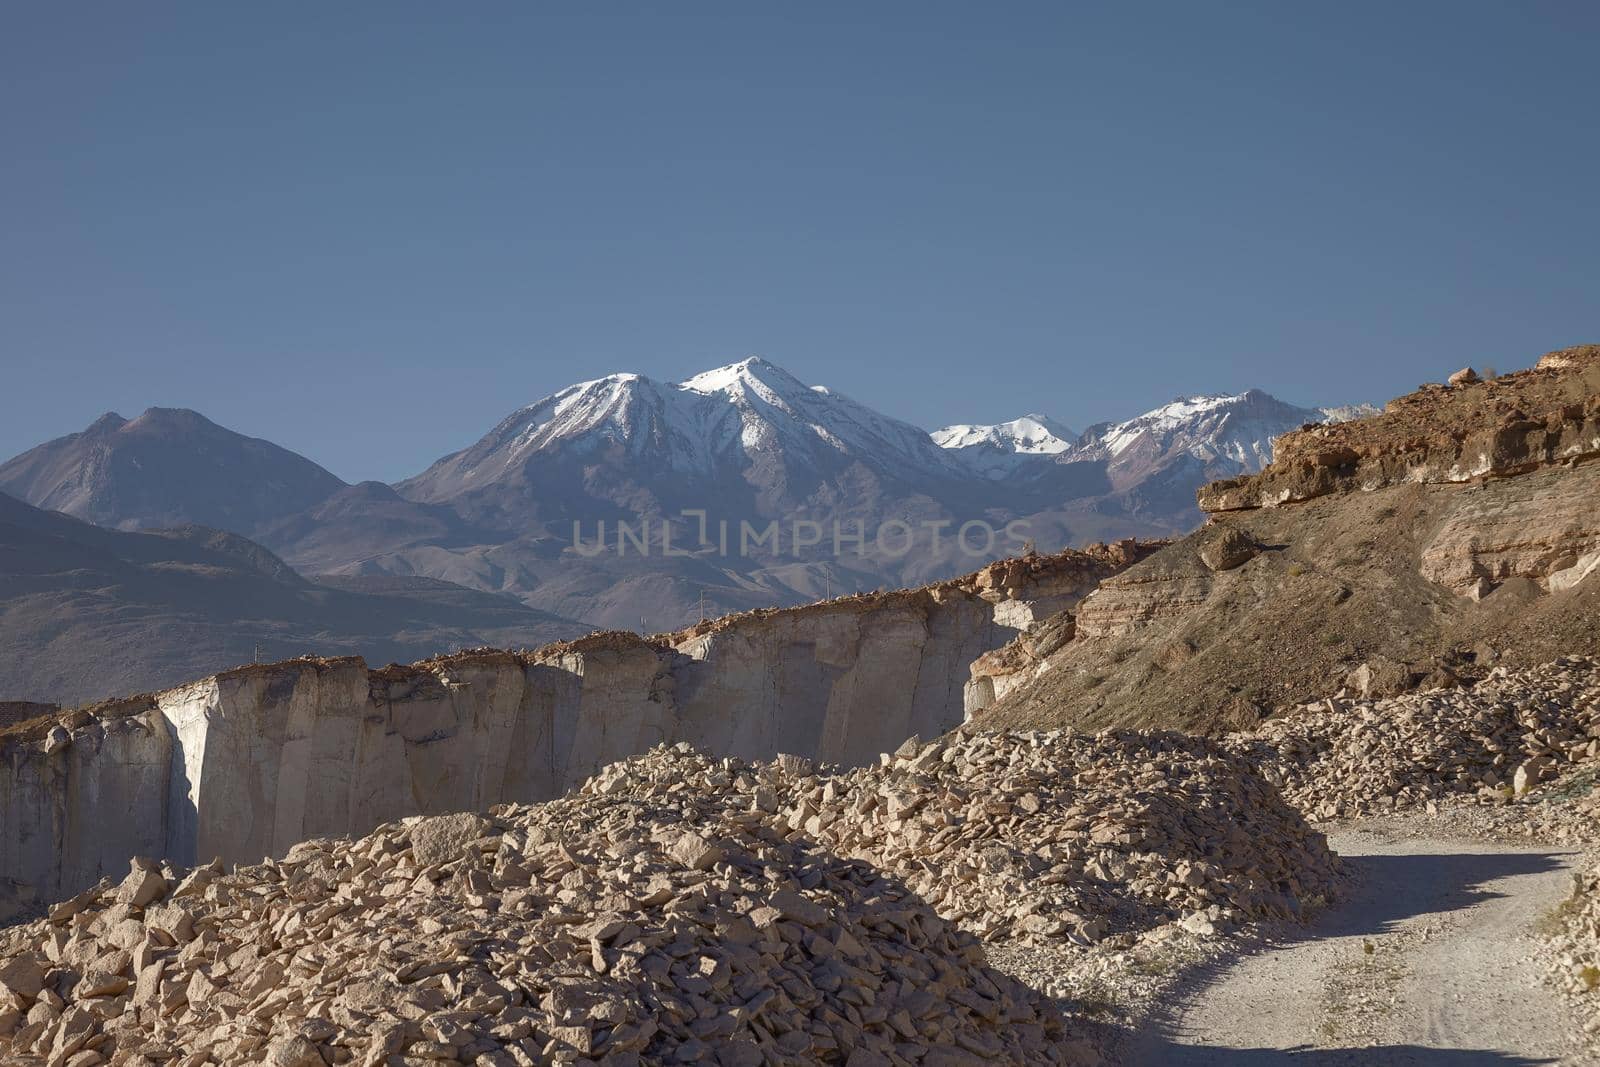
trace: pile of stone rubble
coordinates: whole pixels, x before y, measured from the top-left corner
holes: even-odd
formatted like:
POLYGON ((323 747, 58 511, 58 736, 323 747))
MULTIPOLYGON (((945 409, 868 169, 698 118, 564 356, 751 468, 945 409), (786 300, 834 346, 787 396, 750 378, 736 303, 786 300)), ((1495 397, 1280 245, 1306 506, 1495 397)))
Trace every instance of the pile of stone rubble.
POLYGON ((1564 910, 1560 929, 1553 936, 1546 952, 1557 984, 1568 994, 1585 1001, 1594 1020, 1591 1029, 1600 1029, 1600 864, 1594 864, 1575 876, 1575 889, 1564 910))
MULTIPOLYGON (((1531 671, 1495 673, 1471 690, 1441 690, 1374 702, 1340 698, 1292 710, 1255 733, 1211 741, 1174 733, 958 732, 927 744, 914 738, 873 766, 841 771, 787 755, 766 763, 710 758, 679 744, 614 764, 557 802, 392 823, 359 840, 303 842, 282 860, 226 872, 219 863, 182 873, 141 859, 121 883, 105 882, 29 924, 0 931, 0 1063, 49 1067, 267 1064, 286 1067, 464 1064, 844 1064, 848 1066, 1074 1063, 1090 1057, 1051 1001, 988 966, 985 944, 1010 953, 1030 944, 1104 970, 1178 938, 1194 944, 1232 924, 1294 916, 1334 891, 1340 864, 1304 818, 1382 813, 1455 796, 1504 803, 1600 753, 1600 663, 1565 659, 1531 671)), ((1559 949, 1562 980, 1579 992, 1600 988, 1600 868, 1586 876, 1559 949)))
POLYGON ((305 842, 283 860, 226 872, 216 865, 183 874, 140 860, 122 884, 104 884, 0 935, 0 1061, 36 1065, 379 1064, 651 1063, 925 1065, 1074 1062, 1080 1055, 1051 1002, 987 966, 979 938, 1016 935, 1080 943, 1158 928, 1209 933, 1215 922, 1288 913, 1329 890, 1336 862, 1316 835, 1239 761, 1193 738, 1128 736, 980 735, 906 747, 874 768, 824 775, 796 757, 752 765, 665 747, 607 769, 574 794, 548 804, 393 823, 356 842, 305 842))
POLYGON ((1521 796, 1579 764, 1600 757, 1600 662, 1572 657, 1515 673, 1498 668, 1472 688, 1434 690, 1378 700, 1332 698, 1299 707, 1267 722, 1255 733, 1230 735, 1224 743, 1256 764, 1265 778, 1279 786, 1285 799, 1313 818, 1325 819, 1387 813, 1461 797, 1499 803, 1521 796))
POLYGON ((776 821, 778 828, 893 874, 946 917, 986 939, 1063 938, 1080 946, 1182 922, 1191 931, 1209 935, 1219 923, 1287 917, 1328 893, 1338 865, 1318 835, 1242 762, 1210 742, 1184 735, 1111 732, 1092 737, 1054 731, 1016 734, 960 733, 924 745, 915 738, 875 766, 834 774, 814 774, 804 760, 755 765, 661 753, 611 766, 584 788, 627 795, 722 794, 776 821))
POLYGON ((1061 1019, 1036 994, 986 967, 977 941, 939 917, 894 877, 782 835, 773 819, 694 791, 660 791, 646 798, 588 792, 536 807, 430 818, 385 827, 358 841, 303 843, 284 860, 227 873, 208 866, 182 876, 141 862, 120 885, 100 887, 53 909, 47 919, 9 931, 0 954, 0 1059, 7 1063, 90 1064, 408 1064, 651 1063, 923 1065, 1068 1062, 1061 1019))

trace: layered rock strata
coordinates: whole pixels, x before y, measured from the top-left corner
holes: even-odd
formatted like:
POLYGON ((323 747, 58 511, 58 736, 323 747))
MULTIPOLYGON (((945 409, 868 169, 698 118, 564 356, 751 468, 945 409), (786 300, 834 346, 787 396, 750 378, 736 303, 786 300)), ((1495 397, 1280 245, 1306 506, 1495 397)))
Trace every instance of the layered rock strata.
POLYGON ((1273 464, 1258 474, 1213 483, 1199 490, 1200 507, 1210 513, 1278 506, 1341 491, 1417 483, 1463 483, 1523 474, 1545 467, 1584 462, 1600 456, 1600 346, 1586 345, 1547 353, 1532 369, 1496 378, 1458 377, 1454 385, 1430 385, 1392 401, 1381 415, 1344 423, 1309 426, 1275 439, 1273 464))
POLYGON ((1471 599, 1481 599, 1510 579, 1525 578, 1547 593, 1573 588, 1600 567, 1600 464, 1571 471, 1515 479, 1488 499, 1482 494, 1466 494, 1422 551, 1421 572, 1427 578, 1471 599))

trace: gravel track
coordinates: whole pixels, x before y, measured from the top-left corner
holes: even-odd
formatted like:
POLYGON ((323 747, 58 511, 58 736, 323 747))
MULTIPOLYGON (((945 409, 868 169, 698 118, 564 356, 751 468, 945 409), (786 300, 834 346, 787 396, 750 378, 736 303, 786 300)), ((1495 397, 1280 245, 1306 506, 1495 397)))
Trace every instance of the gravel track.
POLYGON ((1572 890, 1573 853, 1470 839, 1413 838, 1402 824, 1338 831, 1329 842, 1354 870, 1355 882, 1345 900, 1292 939, 1277 941, 1187 983, 1166 1015, 1147 1028, 1116 1062, 1153 1067, 1421 1065, 1429 1067, 1513 1067, 1518 1064, 1594 1064, 1576 1042, 1581 1029, 1561 997, 1543 982, 1535 959, 1536 929, 1572 890))

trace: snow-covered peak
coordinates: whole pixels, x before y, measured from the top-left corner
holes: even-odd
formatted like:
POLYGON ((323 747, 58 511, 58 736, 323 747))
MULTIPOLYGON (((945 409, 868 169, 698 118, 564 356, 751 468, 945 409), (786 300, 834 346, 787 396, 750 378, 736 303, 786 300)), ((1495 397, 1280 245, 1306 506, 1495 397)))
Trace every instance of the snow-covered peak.
POLYGON ((935 443, 959 459, 966 467, 992 479, 1001 479, 1039 458, 1061 454, 1072 448, 1074 436, 1065 426, 1043 415, 1029 414, 1010 421, 991 425, 957 424, 934 431, 930 436, 935 443))
POLYGON ((1102 446, 1113 457, 1119 455, 1147 435, 1192 434, 1203 427, 1209 430, 1220 429, 1230 418, 1236 409, 1247 401, 1248 394, 1183 397, 1131 419, 1109 427, 1100 438, 1102 446))
POLYGON ((1085 432, 1070 455, 1071 459, 1101 459, 1116 463, 1146 465, 1182 453, 1204 462, 1213 472, 1254 471, 1271 462, 1273 439, 1304 424, 1326 421, 1323 412, 1288 404, 1254 388, 1239 394, 1220 394, 1183 397, 1124 422, 1096 425, 1085 432))
POLYGON ((931 477, 958 478, 961 469, 919 429, 883 415, 831 389, 809 386, 770 360, 755 357, 700 373, 680 383, 662 383, 639 374, 617 374, 569 386, 513 413, 475 446, 444 459, 405 486, 418 499, 444 499, 461 491, 494 482, 539 457, 566 456, 581 460, 603 454, 626 462, 636 475, 665 470, 696 478, 737 477, 753 463, 779 463, 791 471, 834 471, 854 462, 921 483, 931 477))
POLYGON ((1029 414, 1010 421, 991 425, 977 425, 957 424, 934 431, 931 436, 937 444, 946 449, 960 449, 989 446, 1017 453, 1034 454, 1053 454, 1065 451, 1071 447, 1074 434, 1064 426, 1042 415, 1029 414))
POLYGON ((1212 394, 1181 397, 1126 421, 1097 424, 1075 438, 1069 430, 1041 415, 1030 415, 995 425, 952 425, 934 432, 930 438, 970 469, 991 479, 1003 479, 1023 471, 1038 471, 1040 464, 1101 461, 1109 465, 1115 482, 1130 482, 1182 455, 1199 461, 1212 477, 1257 470, 1271 461, 1273 439, 1304 424, 1360 417, 1375 411, 1365 404, 1344 408, 1310 409, 1287 404, 1258 389, 1236 394, 1212 394))
POLYGON ((751 357, 744 360, 698 374, 679 384, 680 389, 703 394, 732 394, 752 390, 775 396, 809 390, 806 386, 785 369, 761 357, 751 357))

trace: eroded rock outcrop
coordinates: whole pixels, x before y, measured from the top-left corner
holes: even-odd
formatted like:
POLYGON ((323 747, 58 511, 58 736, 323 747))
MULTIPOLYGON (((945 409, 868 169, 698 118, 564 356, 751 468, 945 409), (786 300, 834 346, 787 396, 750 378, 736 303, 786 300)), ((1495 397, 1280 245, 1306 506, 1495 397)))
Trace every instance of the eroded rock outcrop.
POLYGON ((1573 464, 1600 457, 1600 346, 1586 345, 1548 353, 1530 370, 1491 379, 1457 376, 1451 385, 1432 385, 1392 401, 1381 415, 1344 423, 1310 426, 1279 437, 1274 443, 1274 462, 1259 474, 1212 483, 1199 491, 1199 505, 1207 512, 1246 510, 1302 501, 1335 492, 1416 483, 1461 483, 1516 475, 1560 464, 1573 464))
POLYGON ((1450 685, 1481 678, 1495 665, 1527 666, 1566 652, 1590 654, 1600 649, 1600 461, 1600 370, 1600 345, 1551 352, 1527 371, 1499 377, 1457 374, 1453 385, 1427 386, 1365 419, 1304 429, 1278 438, 1274 463, 1257 476, 1216 483, 1202 491, 1201 502, 1211 513, 1206 526, 1106 580, 1073 611, 1074 638, 1047 655, 1033 656, 1023 640, 978 662, 970 688, 988 723, 998 726, 1168 725, 1208 731, 1250 728, 1275 710, 1346 685, 1366 695, 1393 695, 1421 685, 1450 685))
POLYGON ((666 741, 687 741, 715 753, 755 759, 785 752, 851 765, 867 761, 913 734, 937 735, 961 723, 970 663, 1018 632, 996 619, 1077 601, 1104 578, 1147 554, 1151 547, 1126 543, 996 564, 974 575, 924 588, 736 616, 668 635, 600 634, 527 653, 482 651, 371 671, 359 658, 307 659, 238 668, 170 691, 43 719, 5 738, 0 777, 0 874, 47 898, 77 891, 143 853, 186 864, 219 856, 233 863, 283 855, 296 843, 319 836, 360 834, 391 819, 554 798, 576 786, 600 767, 666 741))
POLYGON ((1588 465, 1554 476, 1518 478, 1490 497, 1465 495, 1423 551, 1420 568, 1425 577, 1463 595, 1479 600, 1509 579, 1524 578, 1550 593, 1572 588, 1600 567, 1600 466, 1588 465))
POLYGON ((1078 612, 1077 633, 1084 637, 1130 636, 1151 623, 1182 616, 1191 608, 1203 605, 1211 593, 1213 583, 1203 567, 1194 572, 1181 568, 1154 567, 1115 585, 1107 583, 1093 603, 1085 603, 1078 612))
POLYGON ((1527 578, 1547 592, 1573 587, 1600 564, 1600 480, 1586 463, 1600 456, 1600 346, 1580 346, 1547 354, 1530 370, 1495 378, 1481 378, 1469 366, 1451 376, 1447 386, 1430 386, 1392 401, 1381 415, 1356 421, 1305 428, 1277 439, 1274 463, 1259 474, 1205 486, 1198 496, 1203 509, 1215 513, 1270 507, 1343 491, 1370 491, 1407 484, 1462 484, 1506 479, 1556 468, 1573 469, 1573 478, 1519 478, 1517 487, 1489 498, 1463 497, 1422 554, 1423 575, 1461 595, 1480 599, 1509 578, 1527 578))
POLYGON ((1005 696, 1019 685, 1036 677, 1051 654, 1073 639, 1076 632, 1076 618, 1070 611, 1062 611, 1015 638, 1003 647, 984 654, 971 664, 970 675, 964 694, 965 713, 969 720, 1005 696))

